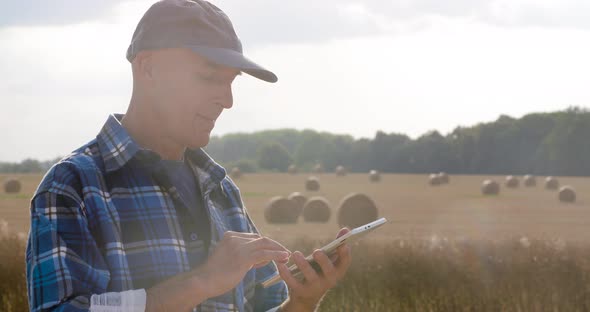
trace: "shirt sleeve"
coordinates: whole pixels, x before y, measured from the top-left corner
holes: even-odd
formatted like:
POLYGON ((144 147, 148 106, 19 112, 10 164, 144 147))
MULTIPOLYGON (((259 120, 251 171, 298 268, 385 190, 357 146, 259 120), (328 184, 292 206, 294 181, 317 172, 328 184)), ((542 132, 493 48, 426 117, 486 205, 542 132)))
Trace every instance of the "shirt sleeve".
POLYGON ((91 297, 90 312, 145 312, 147 298, 145 289, 139 289, 137 290, 131 290, 120 292, 109 292, 98 295, 94 293, 91 297))
POLYGON ((110 273, 95 241, 89 230, 87 220, 82 210, 83 203, 64 193, 45 191, 35 195, 31 203, 31 224, 26 253, 26 265, 27 283, 30 311, 89 311, 91 295, 104 293, 110 280, 110 273))
POLYGON ((257 285, 255 289, 255 307, 254 311, 275 311, 273 308, 280 306, 288 297, 288 290, 285 282, 281 280, 280 282, 267 288, 262 287, 259 283, 276 274, 279 274, 274 263, 270 262, 267 266, 257 269, 256 274, 256 281, 257 285))

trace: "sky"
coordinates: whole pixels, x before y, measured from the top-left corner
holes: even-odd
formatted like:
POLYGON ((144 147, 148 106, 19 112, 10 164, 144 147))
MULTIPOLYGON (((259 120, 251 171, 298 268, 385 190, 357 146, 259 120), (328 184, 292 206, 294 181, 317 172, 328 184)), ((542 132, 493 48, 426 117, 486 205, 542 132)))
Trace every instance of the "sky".
MULTIPOLYGON (((492 121, 503 115, 518 117, 528 113, 562 110, 571 106, 590 107, 590 2, 585 0, 363 0, 282 1, 270 0, 211 0, 228 14, 243 45, 246 56, 276 73, 280 80, 272 85, 243 74, 234 81, 234 106, 218 119, 213 135, 283 128, 310 129, 370 138, 379 130, 417 137, 431 130, 447 133, 457 127, 492 121)), ((137 0, 78 1, 74 0, 36 1, 0 1, 0 141, 4 143, 0 153, 0 161, 19 161, 29 157, 44 160, 66 154, 94 138, 110 113, 125 113, 131 94, 131 68, 124 55, 136 25, 153 1, 137 0)))

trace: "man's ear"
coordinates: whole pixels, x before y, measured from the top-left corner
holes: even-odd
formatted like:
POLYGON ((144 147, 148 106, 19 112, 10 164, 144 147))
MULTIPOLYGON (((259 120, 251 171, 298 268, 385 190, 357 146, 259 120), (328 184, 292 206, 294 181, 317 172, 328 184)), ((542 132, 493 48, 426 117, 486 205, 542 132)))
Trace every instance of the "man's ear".
POLYGON ((149 51, 140 51, 135 57, 133 61, 133 68, 136 74, 140 79, 145 80, 153 80, 153 54, 149 51))

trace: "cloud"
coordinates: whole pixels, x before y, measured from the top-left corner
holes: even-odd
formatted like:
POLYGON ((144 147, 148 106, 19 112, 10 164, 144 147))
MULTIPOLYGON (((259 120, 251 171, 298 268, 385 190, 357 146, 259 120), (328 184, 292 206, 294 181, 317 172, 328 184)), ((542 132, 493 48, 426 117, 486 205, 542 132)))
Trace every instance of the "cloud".
POLYGON ((334 39, 374 34, 381 31, 375 21, 360 19, 354 20, 342 9, 346 6, 335 0, 312 1, 308 0, 298 1, 279 1, 257 0, 242 1, 220 0, 217 5, 226 12, 232 21, 237 32, 243 41, 255 44, 273 44, 307 42, 322 42, 334 39))
POLYGON ((437 19, 444 18, 472 20, 493 25, 516 27, 531 26, 553 27, 590 28, 590 2, 583 0, 465 0, 450 1, 430 0, 372 0, 354 1, 330 0, 314 1, 310 0, 286 1, 251 0, 246 2, 237 0, 221 0, 216 2, 230 16, 239 35, 247 42, 255 44, 297 43, 323 42, 336 39, 360 37, 368 35, 397 34, 432 27, 437 19))
MULTIPOLYGON (((262 0, 211 0, 230 16, 238 34, 246 44, 246 48, 255 45, 267 45, 287 43, 313 43, 372 35, 395 34, 424 29, 433 26, 433 20, 440 18, 453 18, 473 20, 495 25, 515 27, 529 26, 590 28, 590 2, 586 0, 459 0, 451 1, 429 0, 328 0, 317 1, 311 0, 287 1, 262 0)), ((155 0, 104 0, 98 1, 57 0, 53 1, 36 1, 34 5, 26 1, 3 1, 0 5, 0 27, 17 26, 65 25, 98 20, 112 19, 116 7, 131 2, 144 4, 141 12, 136 12, 140 17, 155 0)), ((136 25, 138 18, 131 21, 136 25)))
MULTIPOLYGON (((278 74, 278 84, 268 84, 242 75, 234 87, 235 107, 223 114, 215 130, 215 134, 285 127, 310 128, 360 136, 373 136, 376 130, 406 133, 414 137, 434 128, 445 133, 460 124, 466 125, 497 118, 501 113, 517 116, 530 112, 561 109, 571 105, 587 106, 590 101, 586 85, 590 78, 590 44, 588 39, 590 28, 584 28, 582 19, 569 18, 574 14, 585 15, 584 4, 565 0, 563 7, 552 1, 510 1, 447 2, 431 0, 383 1, 299 1, 219 1, 219 6, 227 12, 245 45, 248 56, 278 74), (581 9, 578 13, 570 10, 577 5, 581 9)), ((37 26, 17 26, 0 28, 0 44, 2 48, 0 87, 0 126, 0 139, 7 148, 0 150, 0 160, 21 160, 27 157, 46 159, 67 153, 95 136, 110 112, 125 112, 131 93, 131 75, 125 52, 136 24, 152 0, 124 1, 94 21, 67 25, 37 26)))
POLYGON ((0 2, 0 27, 13 26, 30 26, 53 25, 62 25, 73 24, 101 18, 107 16, 115 5, 125 0, 111 0, 89 1, 71 0, 33 1, 12 1, 8 0, 0 2))
POLYGON ((481 14, 480 18, 484 21, 494 24, 509 26, 534 26, 557 27, 565 27, 590 29, 590 2, 583 0, 521 0, 517 1, 505 0, 496 0, 490 2, 485 11, 481 14))
POLYGON ((279 75, 279 83, 271 86, 241 77, 235 89, 235 107, 224 114, 216 128, 216 134, 284 127, 307 128, 371 137, 379 129, 388 132, 400 132, 416 137, 433 128, 446 133, 458 125, 471 125, 478 122, 492 120, 503 114, 517 116, 536 111, 549 111, 563 109, 569 105, 586 105, 590 99, 585 86, 590 70, 590 63, 585 56, 590 50, 590 44, 579 41, 590 32, 586 30, 531 28, 511 29, 475 22, 459 23, 448 20, 435 24, 432 29, 398 36, 383 36, 337 40, 321 44, 305 44, 274 46, 256 50, 252 58, 261 61, 279 75))
POLYGON ((410 20, 430 16, 435 16, 453 18, 467 18, 496 25, 517 26, 537 26, 560 27, 590 28, 590 2, 583 0, 464 0, 449 1, 429 0, 396 0, 392 1, 374 0, 364 0, 350 3, 365 6, 367 11, 395 20, 410 20))

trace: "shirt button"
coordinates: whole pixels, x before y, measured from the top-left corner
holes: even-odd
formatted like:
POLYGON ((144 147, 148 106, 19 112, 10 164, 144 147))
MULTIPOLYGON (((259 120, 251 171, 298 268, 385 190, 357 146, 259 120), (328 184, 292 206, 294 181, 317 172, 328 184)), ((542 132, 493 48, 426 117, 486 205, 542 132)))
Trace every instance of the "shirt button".
POLYGON ((190 233, 190 239, 193 241, 197 240, 197 238, 198 238, 196 233, 190 233))

